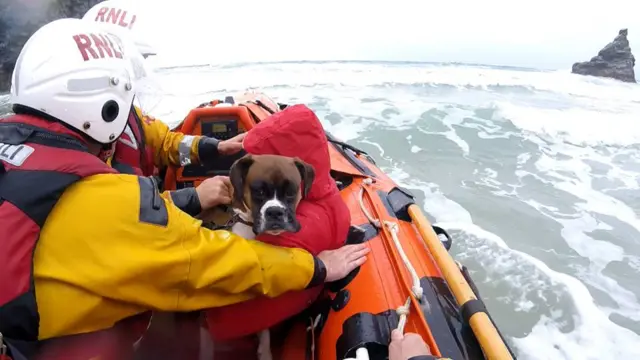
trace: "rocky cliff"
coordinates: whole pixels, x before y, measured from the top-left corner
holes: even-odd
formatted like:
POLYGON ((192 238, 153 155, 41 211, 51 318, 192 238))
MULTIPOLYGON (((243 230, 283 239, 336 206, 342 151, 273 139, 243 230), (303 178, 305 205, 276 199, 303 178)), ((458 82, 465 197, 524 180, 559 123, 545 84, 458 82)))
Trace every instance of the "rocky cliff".
POLYGON ((611 78, 627 82, 636 82, 634 71, 635 59, 631 51, 627 37, 628 32, 627 29, 622 29, 613 41, 605 46, 598 54, 589 61, 585 62, 580 62, 573 64, 572 72, 577 74, 588 75, 611 78))
POLYGON ((58 18, 71 17, 80 18, 93 6, 102 0, 5 0, 0 2, 0 93, 9 91, 11 76, 16 59, 23 45, 36 30, 43 25, 58 18))

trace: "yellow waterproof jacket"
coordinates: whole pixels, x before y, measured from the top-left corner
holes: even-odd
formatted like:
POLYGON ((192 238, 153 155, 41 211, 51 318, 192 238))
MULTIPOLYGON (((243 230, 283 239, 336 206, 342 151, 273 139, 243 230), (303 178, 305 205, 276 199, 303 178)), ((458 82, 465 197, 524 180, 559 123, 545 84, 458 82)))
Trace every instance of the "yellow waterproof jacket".
POLYGON ((139 107, 134 107, 138 117, 141 121, 146 146, 151 149, 153 156, 153 164, 159 167, 171 165, 180 166, 182 161, 182 165, 185 165, 183 160, 188 159, 196 164, 199 160, 198 145, 201 136, 193 136, 171 131, 165 123, 157 120, 153 116, 145 115, 139 107))
POLYGON ((190 311, 226 305, 247 300, 259 295, 271 297, 317 284, 322 271, 316 271, 318 260, 304 250, 276 247, 256 241, 244 239, 226 231, 212 231, 201 227, 201 223, 172 204, 167 195, 159 193, 153 179, 124 174, 101 174, 85 178, 67 188, 50 214, 43 228, 34 257, 34 280, 40 316, 40 339, 44 339, 110 328, 119 320, 149 310, 174 311, 190 311))
MULTIPOLYGON (((125 165, 125 171, 120 167, 120 172, 131 173, 136 172, 128 167, 139 168, 142 174, 151 175, 154 166, 161 167, 172 165, 177 167, 200 162, 199 153, 201 136, 194 136, 172 131, 164 122, 160 121, 149 115, 144 114, 140 108, 134 106, 136 118, 129 118, 127 126, 116 144, 116 151, 105 162, 112 167, 116 162, 125 165), (143 138, 142 143, 136 139, 143 138), (141 154, 143 144, 145 151, 141 154), (140 163, 143 158, 145 163, 140 163)), ((214 146, 211 152, 217 155, 217 140, 207 139, 211 142, 208 147, 214 146)))
MULTIPOLYGON (((170 165, 175 166, 182 166, 203 161, 216 161, 218 154, 217 148, 218 140, 211 138, 205 138, 203 142, 203 136, 193 136, 171 131, 165 123, 143 113, 140 108, 134 107, 137 118, 130 118, 127 127, 116 145, 116 152, 106 161, 108 165, 116 168, 123 173, 152 175, 154 166, 161 167, 170 165), (145 151, 141 154, 142 145, 136 139, 142 137, 145 151), (199 149, 206 152, 204 158, 200 158, 199 149), (139 130, 142 134, 133 134, 139 130), (139 173, 135 172, 134 168, 138 168, 139 173)), ((202 211, 198 197, 193 187, 176 191, 167 192, 176 206, 194 217, 202 211)))

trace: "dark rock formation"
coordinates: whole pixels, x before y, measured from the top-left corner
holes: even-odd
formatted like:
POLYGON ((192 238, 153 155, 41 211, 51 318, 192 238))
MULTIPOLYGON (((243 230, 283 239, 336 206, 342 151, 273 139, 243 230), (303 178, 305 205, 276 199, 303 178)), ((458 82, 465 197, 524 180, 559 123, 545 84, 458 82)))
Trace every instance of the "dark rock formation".
POLYGON ((611 78, 627 82, 636 82, 634 71, 635 59, 631 51, 627 37, 628 29, 622 29, 613 41, 604 47, 597 55, 587 62, 580 62, 573 64, 572 72, 577 74, 588 75, 611 78))
POLYGON ((80 18, 93 6, 102 0, 1 0, 0 5, 0 94, 9 90, 12 71, 18 55, 23 45, 36 30, 43 25, 56 19, 68 17, 80 18))

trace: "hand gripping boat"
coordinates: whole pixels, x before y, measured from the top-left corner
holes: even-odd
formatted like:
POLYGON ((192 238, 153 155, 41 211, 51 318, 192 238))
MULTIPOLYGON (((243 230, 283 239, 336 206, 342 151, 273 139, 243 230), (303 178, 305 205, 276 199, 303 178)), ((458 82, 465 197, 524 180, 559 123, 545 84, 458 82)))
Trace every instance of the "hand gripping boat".
MULTIPOLYGON (((297 360, 304 359, 336 360, 351 359, 387 359, 391 332, 394 328, 420 334, 436 357, 455 359, 516 359, 491 319, 465 267, 453 260, 448 251, 451 245, 451 237, 442 229, 431 225, 415 202, 411 193, 397 185, 375 165, 375 161, 364 152, 335 138, 327 133, 333 176, 340 188, 342 197, 351 211, 352 227, 348 242, 366 242, 371 250, 367 262, 344 279, 328 285, 324 296, 294 320, 281 351, 283 359, 297 360)), ((186 134, 214 136, 219 139, 228 139, 251 128, 273 112, 272 108, 255 99, 245 99, 238 103, 228 96, 224 103, 215 101, 192 110, 177 130, 186 134)), ((165 174, 164 189, 174 189, 197 185, 209 176, 227 175, 233 162, 242 155, 226 157, 213 168, 191 165, 179 169, 169 168, 165 174)), ((282 109, 287 105, 277 104, 282 109)))

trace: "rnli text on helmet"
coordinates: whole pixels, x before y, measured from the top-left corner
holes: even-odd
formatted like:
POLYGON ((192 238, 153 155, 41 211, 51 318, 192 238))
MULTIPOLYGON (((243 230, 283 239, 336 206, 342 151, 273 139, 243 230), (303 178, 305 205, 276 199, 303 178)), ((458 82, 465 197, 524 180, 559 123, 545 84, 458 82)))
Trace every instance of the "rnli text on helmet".
POLYGON ((96 22, 110 22, 116 25, 131 29, 136 19, 136 15, 134 14, 127 19, 128 12, 125 10, 114 8, 106 7, 102 7, 98 12, 95 19, 96 22))
POLYGON ((106 53, 107 57, 123 59, 123 48, 118 39, 107 34, 80 34, 72 36, 75 42, 85 62, 90 60, 89 53, 93 59, 104 58, 106 53))

